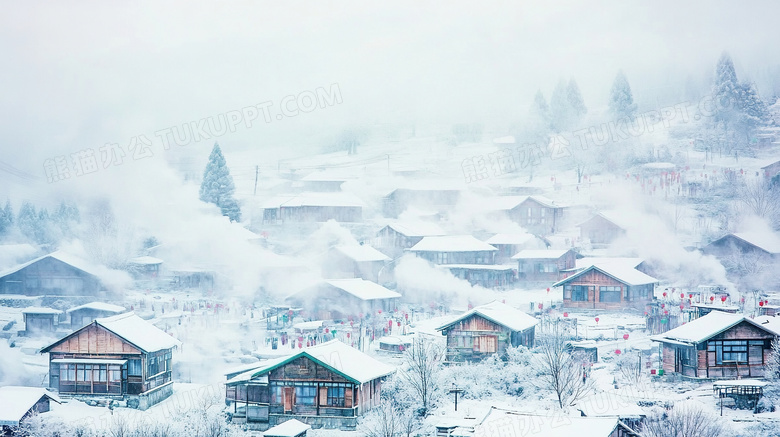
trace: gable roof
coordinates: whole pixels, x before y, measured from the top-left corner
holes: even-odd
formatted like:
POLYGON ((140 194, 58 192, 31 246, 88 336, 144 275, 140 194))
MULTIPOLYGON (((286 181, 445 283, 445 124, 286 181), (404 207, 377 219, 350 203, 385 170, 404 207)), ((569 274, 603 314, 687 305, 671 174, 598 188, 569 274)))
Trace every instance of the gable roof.
POLYGON ((336 288, 344 291, 364 301, 382 299, 401 298, 400 294, 394 291, 388 289, 374 282, 358 278, 350 278, 346 279, 335 279, 325 280, 324 282, 336 288))
POLYGON ((352 245, 345 245, 335 246, 335 250, 356 262, 384 261, 388 261, 391 259, 381 252, 369 245, 363 244, 354 244, 352 245))
POLYGON ((519 412, 492 407, 491 410, 481 423, 475 426, 474 437, 513 437, 517 435, 517 430, 534 430, 531 434, 536 437, 569 437, 576 435, 591 437, 609 437, 620 427, 628 437, 636 435, 616 417, 585 417, 550 415, 539 415, 519 412))
POLYGON ((552 200, 546 197, 538 195, 530 195, 522 202, 524 203, 527 201, 532 201, 546 207, 555 209, 560 208, 564 208, 564 206, 557 204, 552 200))
POLYGON ((55 394, 43 388, 35 387, 13 386, 0 387, 0 426, 5 426, 16 427, 28 412, 41 398, 46 397, 55 402, 61 403, 59 397, 55 394))
POLYGON ((127 310, 125 307, 120 306, 107 303, 95 301, 74 307, 67 310, 66 309, 66 313, 84 309, 89 309, 106 312, 117 313, 121 313, 127 310))
POLYGON ((644 258, 626 257, 593 257, 588 256, 576 260, 576 268, 579 269, 586 268, 593 265, 602 266, 607 266, 612 265, 621 266, 625 268, 635 268, 644 262, 644 258))
POLYGON ((133 312, 126 313, 104 318, 95 319, 92 323, 83 327, 48 346, 42 349, 41 353, 49 352, 53 348, 61 343, 93 325, 100 326, 125 340, 146 353, 154 352, 180 346, 181 342, 158 328, 146 320, 142 319, 133 312))
POLYGON ((268 360, 257 368, 241 374, 227 381, 230 384, 245 382, 267 374, 271 371, 301 357, 305 357, 353 382, 361 384, 386 376, 395 372, 395 367, 381 362, 362 352, 335 339, 330 341, 306 348, 292 355, 268 360))
POLYGON ((741 232, 739 233, 733 233, 725 235, 710 243, 709 245, 714 245, 723 240, 730 238, 734 238, 744 242, 770 254, 780 254, 780 236, 774 233, 746 232, 741 232))
POLYGON ((623 214, 617 211, 612 210, 608 211, 601 211, 597 213, 593 216, 581 223, 576 226, 580 227, 598 218, 606 221, 623 230, 627 230, 629 226, 630 219, 623 214))
POLYGON ((45 259, 50 258, 60 261, 86 273, 99 278, 99 271, 94 265, 76 256, 60 251, 56 251, 49 254, 45 255, 39 257, 8 269, 0 273, 0 278, 17 272, 33 264, 45 259))
POLYGON ((295 437, 311 429, 311 426, 295 419, 290 419, 270 428, 263 433, 263 437, 295 437))
POLYGON ((444 230, 435 223, 421 222, 391 222, 386 227, 391 229, 398 233, 408 237, 442 236, 447 234, 444 230))
POLYGON ((513 331, 524 331, 538 324, 539 320, 513 307, 498 301, 494 301, 487 304, 475 307, 451 321, 437 328, 436 331, 441 331, 461 321, 465 320, 474 315, 480 316, 490 321, 505 327, 513 331))
POLYGON ((455 235, 451 236, 428 236, 424 237, 408 251, 415 252, 460 252, 483 251, 497 251, 498 249, 489 244, 479 240, 471 235, 455 235))
POLYGON ((626 264, 600 264, 596 265, 592 265, 576 273, 553 284, 553 287, 557 287, 589 272, 595 270, 613 278, 618 281, 630 286, 644 285, 658 283, 658 279, 652 277, 626 264))
POLYGON ((707 340, 743 322, 749 323, 764 331, 777 335, 774 330, 740 314, 736 314, 719 311, 713 311, 701 317, 664 333, 651 337, 652 341, 667 342, 676 342, 688 344, 697 344, 707 340))
POLYGON ((556 259, 560 258, 570 251, 569 249, 525 249, 527 250, 522 250, 513 256, 512 255, 512 259, 556 259))
POLYGON ((512 234, 504 233, 500 233, 495 235, 484 241, 487 243, 493 245, 499 245, 503 244, 512 245, 517 245, 524 244, 534 239, 535 237, 528 233, 518 233, 512 234))
POLYGON ((27 307, 22 310, 22 314, 51 314, 53 315, 60 314, 63 312, 60 310, 54 309, 46 307, 27 307))

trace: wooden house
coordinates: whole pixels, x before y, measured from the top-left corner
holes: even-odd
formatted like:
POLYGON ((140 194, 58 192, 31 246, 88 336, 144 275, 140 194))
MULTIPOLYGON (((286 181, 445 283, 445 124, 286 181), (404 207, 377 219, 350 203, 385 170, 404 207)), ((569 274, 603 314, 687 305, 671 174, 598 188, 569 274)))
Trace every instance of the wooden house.
POLYGON ((455 319, 437 328, 447 339, 446 362, 479 361, 493 354, 504 355, 508 347, 525 346, 529 348, 534 347, 534 338, 535 326, 539 323, 537 319, 517 309, 497 301, 473 308, 455 319))
POLYGON ((4 386, 0 388, 0 435, 28 435, 21 433, 15 433, 26 419, 35 414, 44 413, 50 411, 50 407, 51 401, 61 403, 59 397, 55 394, 43 388, 19 386, 4 386))
POLYGON ((62 314, 62 311, 50 308, 36 307, 28 307, 22 311, 25 329, 22 333, 26 336, 43 335, 53 335, 59 325, 59 315, 62 314))
POLYGON ((409 252, 413 253, 422 258, 439 265, 450 264, 494 264, 497 249, 493 246, 477 239, 470 235, 456 235, 454 236, 431 236, 422 238, 419 242, 409 249, 409 252))
POLYGON ((651 337, 653 341, 662 343, 663 369, 665 373, 675 373, 694 378, 717 378, 760 377, 764 375, 764 367, 771 353, 771 343, 778 333, 763 324, 741 315, 717 311, 713 311, 708 314, 664 333, 651 337))
POLYGON ((554 233, 559 230, 565 209, 566 208, 543 196, 531 195, 533 196, 499 196, 482 200, 481 205, 487 212, 489 217, 506 218, 535 233, 545 235, 554 233))
POLYGON ((425 237, 432 236, 443 236, 447 233, 436 224, 422 221, 416 222, 395 222, 387 225, 377 232, 377 248, 384 253, 392 258, 396 258, 403 254, 405 250, 412 247, 425 237))
POLYGON ((538 415, 492 407, 490 411, 479 424, 474 427, 473 432, 460 435, 470 435, 474 437, 515 437, 519 435, 526 435, 524 431, 529 431, 527 435, 532 435, 536 437, 562 437, 566 436, 609 437, 636 437, 640 435, 624 423, 617 417, 586 417, 546 415, 538 415))
POLYGON ((518 281, 523 282, 555 282, 561 279, 564 271, 575 268, 576 264, 576 254, 573 250, 559 249, 552 249, 530 250, 521 250, 511 258, 517 262, 518 281))
MULTIPOLYGON (((773 177, 780 173, 780 160, 778 160, 761 167, 761 169, 763 174, 766 179, 769 180, 773 177)), ((778 136, 780 137, 780 133, 778 136)))
POLYGON ((101 302, 91 302, 71 308, 65 311, 67 315, 69 315, 71 329, 77 329, 92 323, 95 319, 107 317, 123 313, 127 310, 124 307, 112 304, 101 302))
POLYGON ((362 244, 355 244, 353 245, 341 245, 333 247, 328 251, 322 264, 322 276, 328 278, 360 278, 376 282, 380 282, 379 277, 384 268, 389 263, 390 258, 381 252, 368 245, 362 244))
POLYGON ((358 278, 351 278, 347 279, 335 279, 325 280, 289 296, 286 300, 288 304, 303 308, 309 317, 319 320, 343 319, 361 314, 371 314, 381 310, 387 312, 396 308, 401 295, 374 282, 358 278))
POLYGON ((522 250, 527 249, 541 249, 546 248, 548 244, 542 239, 531 234, 527 233, 512 234, 504 233, 495 234, 495 235, 484 241, 497 249, 495 260, 496 263, 509 263, 513 256, 522 250))
POLYGON ((332 340, 302 350, 292 355, 268 360, 260 363, 256 368, 231 377, 226 381, 226 401, 228 410, 234 422, 244 422, 250 427, 260 429, 277 425, 292 418, 317 428, 355 429, 358 418, 380 403, 382 379, 393 373, 396 369, 336 340, 332 340))
POLYGON ((618 309, 631 307, 640 309, 653 299, 655 286, 658 280, 638 270, 630 264, 615 262, 604 262, 586 267, 555 283, 553 287, 563 286, 563 307, 568 308, 618 309))
POLYGON ((95 296, 104 288, 98 276, 98 268, 85 261, 64 252, 58 251, 16 266, 0 273, 0 294, 17 294, 31 296, 51 295, 64 296, 95 296))
POLYGON ((510 265, 484 264, 445 264, 436 266, 437 268, 447 270, 455 277, 466 280, 473 285, 478 285, 487 288, 500 289, 512 286, 515 282, 515 278, 516 274, 514 266, 510 265))
POLYGON ((277 196, 265 202, 263 206, 263 223, 280 223, 325 222, 329 220, 334 220, 338 222, 362 222, 363 202, 353 195, 343 192, 306 192, 293 195, 283 195, 277 196))
POLYGON ((461 187, 438 184, 430 184, 426 182, 420 182, 414 187, 402 188, 398 188, 386 195, 383 199, 383 212, 385 217, 396 218, 405 211, 411 208, 446 210, 451 208, 456 205, 461 195, 461 187))
POLYGON ((713 241, 703 248, 703 252, 717 257, 721 259, 731 256, 741 257, 745 255, 755 255, 760 257, 764 257, 768 260, 776 259, 780 258, 780 236, 773 234, 765 234, 749 232, 731 233, 713 241))
POLYGON ((598 213, 589 219, 577 225, 580 229, 580 236, 582 240, 589 240, 591 244, 600 245, 610 244, 615 240, 624 235, 627 229, 627 225, 626 220, 622 218, 617 213, 606 211, 598 213))
POLYGON ((149 256, 140 256, 128 260, 128 271, 135 279, 154 279, 159 277, 161 266, 163 262, 161 259, 149 256))
POLYGON ((49 355, 49 386, 63 395, 84 397, 95 396, 124 398, 130 406, 145 409, 172 394, 172 350, 181 344, 178 340, 131 312, 106 318, 98 319, 41 350, 49 355))

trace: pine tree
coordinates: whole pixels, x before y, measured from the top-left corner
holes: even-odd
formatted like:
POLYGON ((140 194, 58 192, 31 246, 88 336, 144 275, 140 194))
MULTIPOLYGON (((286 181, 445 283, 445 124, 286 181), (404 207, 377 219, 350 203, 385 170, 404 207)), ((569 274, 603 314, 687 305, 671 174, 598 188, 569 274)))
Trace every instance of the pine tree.
POLYGON ((575 118, 576 111, 572 106, 569 100, 567 87, 564 81, 560 80, 556 86, 551 96, 550 102, 551 124, 554 132, 562 132, 570 128, 575 118))
POLYGON ((215 143, 205 169, 202 183, 200 189, 200 200, 217 205, 220 208, 222 215, 227 216, 232 221, 240 221, 241 214, 239 205, 234 197, 235 187, 224 157, 218 144, 219 143, 215 143))
POLYGON ((51 225, 52 225, 50 216, 46 208, 42 208, 38 211, 36 223, 34 230, 35 241, 41 244, 48 244, 54 242, 56 239, 53 234, 51 225))
POLYGON ((76 204, 66 204, 63 200, 56 211, 52 216, 52 224, 57 227, 62 237, 66 237, 71 235, 74 227, 80 222, 80 214, 76 204))
POLYGON ((0 236, 5 235, 9 233, 14 221, 12 208, 9 200, 7 200, 4 208, 0 210, 0 236))
POLYGON ((715 121, 722 122, 726 127, 734 121, 739 106, 740 94, 740 88, 734 66, 732 60, 728 54, 724 52, 721 56, 716 66, 715 81, 712 92, 713 97, 718 103, 718 111, 715 116, 715 121))
POLYGON ((36 230, 38 223, 38 216, 34 206, 28 202, 24 202, 21 206, 17 218, 17 225, 20 232, 31 241, 36 241, 36 230))
POLYGON ((587 108, 585 104, 579 88, 574 78, 571 78, 568 84, 567 89, 567 99, 569 103, 574 110, 575 115, 578 122, 587 112, 587 108))
POLYGON ((529 111, 531 118, 531 122, 534 126, 535 130, 543 130, 546 132, 550 127, 550 109, 542 92, 539 90, 536 94, 533 102, 529 111))
POLYGON ((768 121, 768 112, 766 103, 762 100, 753 84, 746 83, 739 86, 739 99, 738 103, 740 112, 738 122, 742 131, 748 140, 755 129, 768 121))
POLYGON ((611 90, 609 102, 609 107, 612 114, 619 119, 626 118, 633 119, 636 113, 637 107, 633 100, 632 92, 628 80, 622 71, 619 71, 613 83, 611 90))

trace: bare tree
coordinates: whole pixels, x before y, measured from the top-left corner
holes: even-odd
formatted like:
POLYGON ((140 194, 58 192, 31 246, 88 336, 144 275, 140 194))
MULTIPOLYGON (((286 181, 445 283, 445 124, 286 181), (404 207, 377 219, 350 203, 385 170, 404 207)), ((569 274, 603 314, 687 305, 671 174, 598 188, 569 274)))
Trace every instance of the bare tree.
POLYGON ((439 365, 442 359, 442 349, 431 340, 418 338, 404 354, 405 369, 401 374, 405 380, 409 383, 418 397, 420 403, 420 407, 419 415, 425 416, 430 408, 434 397, 437 385, 439 365))
POLYGON ((780 214, 780 189, 772 186, 765 178, 762 177, 751 180, 747 180, 737 191, 739 201, 753 213, 757 216, 776 222, 778 214, 780 214))
POLYGON ((725 431, 723 424, 718 417, 703 410, 700 406, 689 403, 676 404, 670 411, 660 410, 646 419, 641 433, 641 437, 720 437, 725 431))
POLYGON ((537 382, 540 388, 551 390, 556 393, 559 407, 571 406, 579 400, 592 394, 595 390, 595 382, 587 376, 586 371, 589 367, 589 359, 583 354, 571 352, 567 346, 568 337, 563 326, 559 323, 552 323, 546 331, 539 334, 536 340, 535 366, 538 374, 537 382))
POLYGON ((634 385, 638 385, 645 379, 646 375, 643 368, 641 358, 641 352, 637 351, 636 353, 625 353, 616 360, 616 367, 623 379, 627 382, 634 385))

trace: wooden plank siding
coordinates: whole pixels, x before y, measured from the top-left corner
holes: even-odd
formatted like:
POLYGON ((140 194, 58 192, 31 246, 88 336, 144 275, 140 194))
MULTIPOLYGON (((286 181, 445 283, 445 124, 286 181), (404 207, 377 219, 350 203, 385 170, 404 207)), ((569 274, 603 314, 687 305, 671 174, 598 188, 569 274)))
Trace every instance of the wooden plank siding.
POLYGON ((639 286, 630 286, 619 281, 597 270, 593 270, 572 280, 564 285, 564 292, 563 297, 564 307, 571 308, 604 309, 602 310, 617 310, 631 307, 642 309, 652 298, 652 293, 643 293, 645 287, 655 287, 651 284, 639 286), (602 302, 600 299, 600 286, 615 286, 620 287, 620 300, 616 302, 602 302), (588 287, 588 294, 587 301, 576 301, 572 300, 571 293, 566 293, 566 285, 575 286, 583 286, 588 287), (629 293, 628 299, 624 298, 627 288, 629 293), (641 297, 642 293, 643 294, 647 297, 641 297))
POLYGON ((479 361, 494 354, 505 355, 507 348, 522 345, 532 348, 534 339, 534 327, 524 331, 515 331, 486 319, 478 314, 473 315, 447 328, 443 332, 447 337, 446 362, 479 361))

